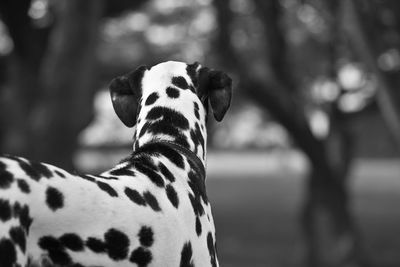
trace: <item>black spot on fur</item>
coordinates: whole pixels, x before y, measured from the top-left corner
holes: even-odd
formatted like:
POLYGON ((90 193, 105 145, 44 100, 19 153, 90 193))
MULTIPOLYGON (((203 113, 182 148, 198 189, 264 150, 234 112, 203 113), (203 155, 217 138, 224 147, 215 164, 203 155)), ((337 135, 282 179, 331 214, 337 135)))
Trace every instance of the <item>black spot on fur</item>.
MULTIPOLYGON (((204 193, 206 192, 205 187, 205 170, 203 165, 200 166, 194 163, 194 161, 190 160, 188 162, 190 166, 190 170, 194 173, 197 178, 201 182, 204 189, 203 191, 204 193)), ((203 196, 206 198, 206 194, 203 196)), ((206 201, 206 199, 204 200, 206 201)))
POLYGON ((86 242, 86 246, 91 250, 96 253, 104 253, 106 250, 106 244, 102 241, 99 239, 91 237, 89 237, 86 242))
POLYGON ((159 97, 157 93, 155 92, 153 92, 153 94, 152 92, 146 100, 145 105, 150 105, 156 102, 156 101, 159 97))
POLYGON ((195 145, 196 151, 197 154, 197 147, 200 145, 202 148, 204 154, 204 149, 205 143, 204 138, 202 134, 199 126, 198 123, 196 123, 195 128, 190 131, 191 137, 195 145))
POLYGON ((160 161, 158 166, 161 172, 165 179, 166 179, 171 182, 174 182, 175 181, 175 177, 173 175, 168 169, 162 162, 161 163, 160 161))
POLYGON ((38 172, 33 169, 31 165, 27 162, 21 159, 18 159, 18 162, 21 168, 26 174, 28 176, 34 180, 37 181, 39 181, 41 177, 40 176, 38 172))
POLYGON ((130 176, 134 177, 135 176, 135 172, 126 168, 119 168, 121 169, 117 169, 110 171, 111 176, 112 175, 119 176, 130 176))
POLYGON ((210 259, 212 266, 212 267, 216 267, 217 266, 216 261, 216 253, 215 249, 214 242, 211 232, 209 232, 207 236, 207 246, 209 251, 210 259))
POLYGON ((9 234, 14 243, 18 245, 23 253, 25 253, 26 247, 26 239, 24 229, 19 226, 15 226, 10 229, 9 234))
POLYGON ((180 88, 184 89, 188 89, 189 87, 189 86, 185 78, 181 76, 176 76, 178 77, 173 77, 172 80, 172 84, 180 88))
POLYGON ((193 167, 192 169, 188 175, 189 179, 188 183, 194 195, 190 194, 189 195, 189 196, 194 212, 196 216, 200 216, 204 214, 204 209, 202 203, 203 199, 204 203, 208 203, 208 201, 205 188, 205 183, 203 179, 193 171, 193 167))
POLYGON ((126 187, 124 193, 125 191, 125 195, 132 201, 137 204, 142 206, 146 206, 146 202, 145 200, 138 191, 134 190, 130 188, 126 187))
POLYGON ((175 143, 176 143, 184 147, 188 148, 190 147, 188 142, 186 136, 185 136, 181 134, 175 137, 175 143))
POLYGON ((30 193, 30 189, 29 185, 25 180, 19 179, 17 180, 17 184, 20 190, 24 193, 30 193))
POLYGON ((196 232, 198 236, 200 236, 202 232, 202 227, 201 223, 200 218, 199 216, 196 216, 196 232))
POLYGON ((201 130, 200 127, 198 123, 196 123, 195 126, 195 130, 197 137, 198 135, 198 139, 200 142, 201 147, 202 146, 204 152, 205 148, 205 142, 202 132, 201 134, 201 130))
POLYGON ((0 162, 0 190, 1 188, 4 189, 9 188, 14 179, 13 175, 10 172, 6 171, 6 165, 2 162, 0 162))
POLYGON ((194 130, 191 130, 190 132, 191 140, 193 141, 195 150, 194 152, 197 154, 198 152, 198 140, 194 130))
POLYGON ((153 194, 148 191, 146 191, 143 195, 144 198, 147 204, 155 211, 161 211, 161 209, 157 200, 153 194))
POLYGON ((194 196, 191 194, 189 194, 189 198, 191 202, 194 212, 194 213, 196 216, 200 216, 204 214, 204 209, 201 203, 199 198, 194 196))
POLYGON ((38 181, 43 177, 49 178, 52 177, 52 173, 50 169, 42 163, 38 162, 33 162, 29 161, 18 158, 15 160, 17 160, 20 166, 25 172, 29 177, 36 181, 38 181))
POLYGON ((160 187, 164 187, 164 181, 162 177, 156 172, 147 165, 137 164, 135 164, 136 169, 150 179, 156 186, 160 187))
POLYGON ((168 159, 178 167, 180 168, 184 168, 184 160, 181 154, 170 147, 168 145, 156 143, 151 143, 145 145, 138 150, 137 153, 145 153, 149 155, 160 155, 164 156, 168 159))
POLYGON ((178 167, 180 168, 184 168, 184 159, 182 155, 178 152, 171 148, 165 145, 159 148, 160 153, 168 159, 178 167))
POLYGON ((57 189, 53 187, 48 187, 46 191, 46 202, 48 206, 52 211, 56 211, 58 209, 62 208, 64 205, 64 197, 62 193, 57 189))
POLYGON ((3 239, 0 240, 0 262, 2 265, 0 266, 7 267, 13 267, 16 261, 17 257, 17 255, 15 247, 11 240, 3 238, 3 239))
POLYGON ((31 162, 31 165, 34 170, 41 176, 43 176, 47 178, 51 178, 53 176, 51 171, 47 166, 42 163, 38 162, 31 162))
POLYGON ((110 180, 119 180, 119 178, 114 176, 99 175, 96 176, 96 177, 101 179, 110 180))
POLYGON ((12 213, 10 204, 8 200, 6 200, 0 199, 0 220, 4 222, 9 221, 7 220, 11 219, 11 215, 12 213))
POLYGON ((191 85, 189 86, 189 90, 196 94, 196 92, 195 88, 191 85))
POLYGON ((43 249, 43 250, 47 250, 49 256, 52 261, 52 263, 62 265, 62 266, 66 265, 70 265, 72 262, 71 258, 65 250, 61 242, 56 238, 52 236, 44 236, 39 239, 38 243, 39 247, 43 249))
POLYGON ((62 266, 69 266, 72 262, 71 258, 67 252, 65 250, 61 249, 58 250, 52 249, 47 252, 49 252, 49 256, 52 261, 54 264, 58 264, 62 266))
POLYGON ((208 203, 208 199, 206 191, 205 182, 200 175, 193 171, 193 168, 191 168, 191 170, 188 175, 189 181, 189 185, 193 192, 195 196, 200 197, 206 203, 208 203))
POLYGON ((199 107, 197 103, 195 101, 194 103, 194 112, 197 119, 200 119, 199 111, 199 107))
POLYGON ((115 260, 122 260, 126 258, 128 254, 128 251, 130 242, 128 237, 123 233, 115 229, 109 229, 105 234, 105 242, 106 244, 109 257, 115 260))
POLYGON ((39 247, 44 250, 49 250, 54 249, 61 250, 63 247, 59 240, 56 238, 52 236, 43 236, 39 239, 38 243, 39 247))
POLYGON ((179 90, 175 88, 171 87, 167 87, 166 92, 168 97, 173 98, 178 98, 180 94, 179 90))
MULTIPOLYGON (((30 216, 29 213, 29 209, 28 205, 24 205, 19 211, 19 219, 20 223, 24 228, 27 233, 29 233, 29 229, 31 224, 33 220, 30 216)), ((15 204, 14 207, 15 208, 16 208, 15 204)))
POLYGON ((139 166, 144 166, 149 169, 155 171, 159 170, 158 169, 154 161, 151 157, 151 155, 157 155, 156 153, 150 154, 151 152, 149 151, 150 153, 143 153, 143 150, 140 149, 141 153, 139 152, 134 155, 133 156, 131 162, 132 165, 136 167, 139 166))
POLYGON ((64 178, 66 177, 65 174, 58 170, 56 170, 54 171, 57 176, 64 178))
POLYGON ((151 125, 151 123, 149 122, 145 122, 141 129, 139 133, 139 138, 143 136, 149 128, 151 125))
POLYGON ((118 193, 108 184, 100 181, 97 181, 97 184, 100 189, 104 191, 112 197, 118 197, 118 193))
POLYGON ((169 122, 162 120, 157 120, 159 121, 152 122, 149 126, 146 131, 147 132, 154 135, 161 134, 169 135, 170 136, 174 138, 181 137, 183 136, 181 132, 178 127, 176 127, 172 124, 169 122))
POLYGON ((146 226, 143 226, 140 230, 139 235, 138 233, 140 244, 143 246, 148 247, 152 246, 152 245, 154 241, 153 232, 151 228, 146 226))
POLYGON ((175 208, 178 208, 179 202, 178 196, 177 193, 172 185, 168 184, 166 188, 166 193, 168 198, 172 204, 175 208))
POLYGON ((15 202, 12 208, 13 213, 13 217, 15 218, 19 218, 21 210, 21 206, 19 202, 17 202, 19 201, 15 202))
POLYGON ((158 106, 153 108, 149 111, 149 112, 146 117, 147 120, 156 120, 161 118, 165 121, 169 123, 169 124, 184 130, 189 128, 189 123, 187 119, 181 113, 174 110, 170 108, 158 106))
POLYGON ((194 265, 192 261, 193 252, 192 250, 192 246, 190 242, 188 242, 184 244, 184 245, 181 252, 181 256, 180 267, 194 267, 194 265))
POLYGON ((96 180, 92 177, 88 175, 80 175, 78 176, 84 179, 92 182, 96 182, 96 180))
POLYGON ((59 239, 59 240, 63 246, 73 251, 82 251, 84 247, 84 244, 81 238, 76 234, 70 233, 69 233, 62 235, 59 239))
POLYGON ((131 253, 130 260, 132 263, 136 263, 139 267, 145 267, 150 263, 152 259, 152 255, 150 251, 148 249, 141 247, 140 247, 136 249, 131 253))

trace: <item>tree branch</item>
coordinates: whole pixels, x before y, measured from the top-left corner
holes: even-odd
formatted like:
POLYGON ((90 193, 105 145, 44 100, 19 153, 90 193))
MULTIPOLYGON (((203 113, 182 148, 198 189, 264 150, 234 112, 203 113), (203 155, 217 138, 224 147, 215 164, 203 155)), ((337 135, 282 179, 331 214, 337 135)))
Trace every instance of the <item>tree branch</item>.
POLYGON ((384 120, 398 148, 400 149, 400 111, 395 100, 395 96, 392 92, 390 83, 383 72, 378 66, 376 60, 379 55, 379 51, 372 46, 373 38, 367 34, 367 32, 363 25, 361 17, 354 0, 343 0, 344 4, 343 7, 345 14, 346 26, 344 29, 347 34, 347 37, 353 47, 355 47, 354 51, 356 52, 366 65, 375 75, 380 86, 379 86, 377 94, 377 103, 384 120))

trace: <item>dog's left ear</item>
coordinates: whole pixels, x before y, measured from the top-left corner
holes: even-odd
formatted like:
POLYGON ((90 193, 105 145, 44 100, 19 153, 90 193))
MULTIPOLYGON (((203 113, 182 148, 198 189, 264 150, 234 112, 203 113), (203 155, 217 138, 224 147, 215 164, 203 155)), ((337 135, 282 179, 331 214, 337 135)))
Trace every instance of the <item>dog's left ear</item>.
POLYGON ((213 113, 215 119, 219 122, 222 120, 230 106, 232 95, 232 81, 230 77, 225 73, 221 71, 211 70, 207 68, 202 68, 200 71, 200 86, 205 86, 209 99, 213 113))
POLYGON ((142 66, 127 74, 113 79, 110 84, 109 87, 112 103, 115 111, 117 115, 124 124, 128 127, 133 127, 136 123, 136 118, 137 110, 139 105, 139 101, 141 94, 141 84, 143 76, 148 67, 142 66))

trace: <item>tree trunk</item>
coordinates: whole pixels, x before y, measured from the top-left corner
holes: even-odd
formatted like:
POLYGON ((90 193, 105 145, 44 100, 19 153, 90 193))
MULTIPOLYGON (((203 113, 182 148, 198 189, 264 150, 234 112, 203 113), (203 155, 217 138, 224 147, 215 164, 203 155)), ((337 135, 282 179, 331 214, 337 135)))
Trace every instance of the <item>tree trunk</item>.
POLYGON ((50 162, 68 169, 73 169, 72 155, 77 146, 77 138, 82 129, 88 125, 92 117, 91 109, 94 93, 94 75, 96 44, 98 36, 98 28, 103 9, 103 1, 93 0, 61 0, 58 11, 58 21, 50 36, 48 52, 44 60, 41 74, 43 91, 39 104, 32 114, 32 125, 35 145, 34 158, 41 161, 50 162))
POLYGON ((40 94, 38 77, 41 62, 41 58, 46 48, 46 44, 49 31, 49 28, 45 28, 37 29, 32 26, 32 21, 28 15, 28 11, 31 4, 31 0, 12 1, 13 0, 4 0, 0 2, 0 11, 2 19, 7 26, 14 45, 13 53, 8 59, 6 73, 9 78, 5 84, 1 95, 2 99, 2 103, 1 110, 2 114, 8 114, 1 117, 1 124, 5 126, 3 130, 3 135, 0 141, 0 147, 2 152, 11 153, 29 157, 31 144, 30 139, 30 128, 26 121, 35 104, 37 99, 40 94))
POLYGON ((321 169, 320 166, 312 166, 310 173, 305 204, 303 208, 302 224, 307 244, 307 255, 306 266, 313 266, 317 267, 326 266, 368 266, 368 261, 361 243, 358 229, 351 214, 350 210, 348 186, 348 181, 351 163, 353 157, 351 136, 345 126, 341 125, 337 125, 333 130, 325 141, 326 147, 327 158, 330 164, 330 169, 321 169), (323 176, 328 174, 336 181, 335 186, 332 186, 324 182, 323 176))
POLYGON ((239 86, 249 97, 263 108, 269 111, 289 132, 296 143, 309 159, 311 168, 308 193, 303 212, 302 223, 306 236, 308 247, 307 262, 312 266, 341 266, 345 263, 356 262, 354 251, 358 250, 359 241, 349 209, 346 179, 349 170, 351 154, 345 149, 339 151, 334 159, 343 159, 343 161, 334 161, 332 153, 337 146, 326 145, 337 139, 340 148, 349 148, 348 143, 350 139, 343 135, 342 128, 337 129, 328 141, 320 140, 313 135, 305 115, 303 104, 299 99, 297 90, 287 67, 285 43, 279 17, 281 13, 279 1, 270 1, 254 0, 260 19, 265 23, 265 32, 268 42, 267 61, 273 68, 273 73, 269 73, 267 82, 249 72, 245 62, 240 60, 230 42, 230 38, 232 15, 224 1, 214 1, 217 11, 217 16, 219 27, 219 33, 216 45, 222 62, 226 61, 226 66, 234 66, 241 79, 239 86))
MULTIPOLYGON (((315 165, 311 167, 308 183, 307 193, 303 213, 302 223, 307 245, 307 266, 366 266, 367 262, 360 239, 358 231, 350 210, 350 201, 348 189, 349 175, 354 157, 350 118, 338 108, 337 103, 333 102, 326 107, 329 117, 330 131, 324 142, 327 163, 328 168, 324 170, 321 166, 315 165), (336 182, 336 188, 322 182, 322 176, 330 174, 336 182)), ((331 20, 329 21, 331 38, 328 44, 328 59, 330 63, 328 74, 333 81, 337 81, 337 72, 336 61, 338 57, 338 46, 340 46, 341 38, 339 23, 340 8, 337 2, 326 1, 327 7, 330 13, 331 20)))
POLYGON ((358 2, 351 0, 343 0, 343 8, 345 16, 345 31, 350 44, 355 48, 354 50, 369 69, 369 70, 373 72, 378 81, 379 85, 377 93, 377 103, 386 125, 389 130, 398 149, 400 149, 400 113, 399 102, 400 102, 392 90, 390 81, 383 71, 377 66, 377 61, 380 51, 372 45, 375 37, 374 32, 368 34, 367 29, 363 23, 360 12, 356 7, 358 2))

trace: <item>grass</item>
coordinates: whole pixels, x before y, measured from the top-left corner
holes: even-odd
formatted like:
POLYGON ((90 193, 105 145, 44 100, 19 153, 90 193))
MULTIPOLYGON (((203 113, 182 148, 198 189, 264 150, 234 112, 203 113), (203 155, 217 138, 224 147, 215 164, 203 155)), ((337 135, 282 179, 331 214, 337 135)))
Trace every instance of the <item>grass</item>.
MULTIPOLYGON (((302 266, 302 256, 304 247, 298 221, 305 186, 304 178, 286 175, 288 176, 260 177, 242 177, 242 179, 226 179, 222 177, 210 177, 207 182, 207 190, 212 203, 217 230, 218 253, 221 266, 230 267, 240 267, 276 266, 287 267, 302 266)), ((370 176, 368 172, 360 172, 362 177, 355 173, 355 181, 352 185, 353 199, 353 211, 362 231, 364 240, 375 266, 384 267, 400 267, 400 209, 398 205, 400 201, 400 175, 387 175, 383 178, 375 176, 373 171, 370 176)))

